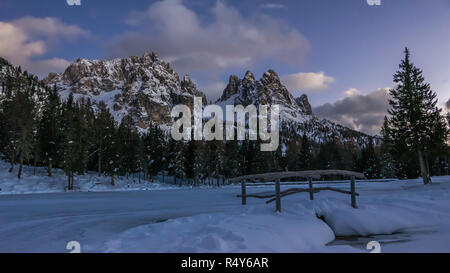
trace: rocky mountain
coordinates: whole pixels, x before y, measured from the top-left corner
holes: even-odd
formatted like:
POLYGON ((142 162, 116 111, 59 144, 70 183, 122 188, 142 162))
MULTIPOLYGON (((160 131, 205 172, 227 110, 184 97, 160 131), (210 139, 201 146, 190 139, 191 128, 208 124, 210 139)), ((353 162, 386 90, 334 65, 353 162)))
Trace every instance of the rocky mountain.
POLYGON ((306 94, 304 94, 299 97, 295 99, 295 100, 297 104, 300 108, 303 114, 308 115, 312 115, 312 108, 310 103, 309 102, 308 98, 306 94))
POLYGON ((279 77, 275 71, 269 70, 262 75, 261 79, 257 80, 251 71, 247 71, 245 75, 242 79, 234 75, 230 76, 228 84, 224 90, 222 95, 216 103, 220 105, 239 104, 246 106, 250 104, 257 106, 261 104, 266 105, 276 104, 280 105, 280 126, 285 133, 280 135, 287 135, 294 133, 301 135, 305 133, 317 142, 325 141, 333 137, 339 139, 342 143, 350 142, 357 145, 367 143, 369 136, 364 134, 313 115, 311 106, 309 102, 306 93, 296 99, 281 82, 279 77))
POLYGON ((49 86, 56 86, 62 99, 67 98, 69 94, 73 93, 75 99, 85 98, 91 100, 95 107, 100 101, 104 101, 117 122, 120 123, 124 115, 131 115, 138 127, 144 130, 152 123, 159 124, 167 124, 171 122, 170 113, 171 108, 177 104, 184 104, 192 106, 194 96, 202 97, 206 105, 206 96, 199 91, 188 75, 181 79, 168 64, 159 59, 156 53, 145 54, 141 57, 131 57, 123 59, 103 60, 94 60, 78 59, 67 68, 64 73, 58 74, 52 73, 42 81, 49 86))
POLYGON ((298 105, 293 97, 287 89, 287 88, 282 85, 278 76, 275 71, 269 70, 264 74, 260 80, 256 80, 254 75, 251 71, 247 71, 243 79, 240 79, 234 75, 230 76, 228 85, 226 87, 221 97, 216 103, 223 105, 236 105, 241 104, 245 106, 251 104, 256 105, 269 105, 276 104, 280 105, 281 114, 293 118, 302 118, 305 112, 302 106, 298 105))
MULTIPOLYGON (((130 115, 140 130, 144 130, 152 124, 164 125, 169 126, 172 121, 170 114, 171 109, 174 105, 181 104, 192 106, 194 96, 203 97, 203 105, 207 104, 205 95, 198 89, 189 76, 185 76, 181 79, 168 63, 163 62, 155 53, 145 54, 141 57, 131 57, 123 59, 103 60, 93 60, 79 59, 74 62, 62 73, 58 74, 52 73, 46 78, 40 82, 33 76, 21 71, 3 59, 0 59, 0 99, 5 96, 6 85, 14 78, 21 78, 35 81, 38 87, 37 100, 45 95, 45 90, 42 86, 50 88, 56 87, 63 101, 72 93, 75 100, 83 98, 90 100, 94 108, 103 100, 118 124, 124 116, 130 115)), ((279 77, 275 71, 269 69, 258 81, 251 71, 247 71, 242 79, 233 75, 229 77, 229 82, 216 104, 223 105, 241 105, 280 104, 282 136, 294 133, 300 135, 304 133, 317 142, 325 141, 331 137, 337 138, 344 142, 351 142, 357 144, 365 144, 369 136, 315 116, 312 112, 311 106, 306 95, 295 98, 281 82, 279 77)))

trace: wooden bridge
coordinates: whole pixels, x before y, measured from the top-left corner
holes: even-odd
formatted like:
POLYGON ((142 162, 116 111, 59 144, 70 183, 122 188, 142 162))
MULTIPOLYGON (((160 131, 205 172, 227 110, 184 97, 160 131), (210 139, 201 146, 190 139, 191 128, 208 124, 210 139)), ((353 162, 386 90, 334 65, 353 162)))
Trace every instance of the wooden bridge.
POLYGON ((257 198, 264 199, 271 198, 266 203, 276 202, 276 211, 281 212, 281 198, 293 194, 305 192, 309 192, 310 200, 314 200, 314 194, 324 190, 333 191, 351 195, 351 204, 353 208, 357 208, 356 201, 356 196, 359 196, 355 188, 355 178, 365 179, 364 174, 356 172, 343 170, 307 170, 309 171, 287 172, 279 172, 249 175, 233 178, 228 181, 231 183, 241 183, 242 193, 236 197, 242 198, 242 205, 246 205, 247 198, 257 198), (350 178, 350 191, 329 187, 313 187, 313 179, 319 179, 323 176, 327 176, 329 175, 335 175, 350 178), (246 191, 246 184, 251 181, 255 181, 266 182, 275 181, 275 193, 263 195, 247 194, 246 191), (281 179, 285 179, 288 178, 307 178, 309 186, 308 189, 293 188, 282 191, 280 189, 281 179))

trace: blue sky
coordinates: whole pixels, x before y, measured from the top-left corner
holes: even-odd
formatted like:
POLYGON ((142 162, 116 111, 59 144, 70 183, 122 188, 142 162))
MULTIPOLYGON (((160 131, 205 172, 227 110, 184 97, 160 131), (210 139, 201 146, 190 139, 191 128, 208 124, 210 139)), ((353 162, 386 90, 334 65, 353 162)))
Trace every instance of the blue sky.
POLYGON ((115 0, 104 1, 82 0, 82 6, 68 6, 65 0, 2 0, 0 4, 0 39, 11 41, 0 46, 0 55, 40 76, 52 71, 60 72, 72 61, 79 57, 95 59, 141 55, 145 52, 155 51, 164 59, 172 63, 176 71, 182 74, 189 73, 211 100, 216 100, 231 74, 242 76, 250 68, 258 78, 268 69, 274 69, 295 96, 307 93, 312 104, 321 115, 361 130, 374 133, 386 108, 386 95, 381 90, 392 86, 392 77, 403 55, 405 45, 411 49, 414 62, 424 70, 425 76, 439 96, 441 107, 450 97, 450 55, 449 51, 450 0, 382 0, 381 6, 369 6, 365 0, 299 0, 277 1, 249 0, 232 1, 200 0, 129 1, 115 0), (348 109, 353 104, 378 105, 378 109, 368 109, 364 117, 348 109), (28 52, 26 57, 18 56, 21 52, 28 52))

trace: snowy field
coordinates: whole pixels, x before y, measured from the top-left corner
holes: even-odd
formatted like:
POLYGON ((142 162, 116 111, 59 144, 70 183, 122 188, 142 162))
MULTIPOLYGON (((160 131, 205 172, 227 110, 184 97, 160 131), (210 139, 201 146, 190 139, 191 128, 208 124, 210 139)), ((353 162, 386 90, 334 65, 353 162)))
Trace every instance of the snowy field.
MULTIPOLYGON (((359 209, 352 209, 349 195, 332 192, 322 192, 315 195, 315 201, 310 201, 307 193, 288 196, 282 199, 283 213, 274 213, 274 204, 265 204, 265 200, 248 198, 248 206, 240 206, 240 199, 235 197, 241 191, 237 185, 220 188, 182 188, 156 183, 138 187, 124 179, 116 192, 104 185, 97 185, 102 190, 64 193, 58 182, 65 177, 60 174, 49 180, 33 177, 28 168, 24 180, 16 181, 3 167, 0 171, 0 185, 4 190, 0 197, 0 252, 70 252, 66 248, 68 241, 79 241, 82 252, 367 252, 366 243, 375 240, 381 242, 381 252, 450 252, 450 177, 434 177, 432 186, 423 186, 419 180, 398 181, 381 183, 367 182, 357 182, 357 190, 361 195, 357 200, 359 209), (37 194, 17 194, 31 191, 42 192, 37 194), (21 184, 13 187, 11 183, 21 184)), ((248 187, 248 193, 261 193, 273 191, 273 186, 248 187)), ((89 187, 96 183, 87 181, 92 175, 77 180, 86 179, 80 184, 89 187)), ((349 188, 349 183, 339 184, 332 183, 331 187, 349 188)), ((286 188, 303 186, 284 186, 286 188)))

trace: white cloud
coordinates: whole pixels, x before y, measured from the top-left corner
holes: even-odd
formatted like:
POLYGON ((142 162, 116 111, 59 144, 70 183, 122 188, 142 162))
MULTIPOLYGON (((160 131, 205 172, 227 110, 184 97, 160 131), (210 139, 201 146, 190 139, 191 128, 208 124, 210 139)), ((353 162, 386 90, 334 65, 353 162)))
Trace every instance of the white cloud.
POLYGON ((326 118, 353 129, 374 135, 375 134, 379 134, 384 118, 387 114, 387 110, 389 107, 388 98, 389 100, 389 88, 379 88, 367 94, 363 94, 358 90, 353 88, 346 91, 347 96, 333 103, 327 103, 321 106, 314 108, 313 111, 316 115, 326 118))
POLYGON ((63 71, 69 66, 71 62, 67 60, 60 58, 52 58, 50 59, 49 59, 34 61, 28 63, 27 67, 30 71, 34 73, 39 72, 36 74, 42 74, 42 76, 46 76, 49 72, 56 72, 63 71))
POLYGON ((42 41, 30 41, 26 32, 14 25, 9 23, 0 22, 0 40, 2 41, 0 44, 0 55, 5 58, 14 63, 20 64, 24 64, 30 57, 37 55, 42 55, 46 50, 46 44, 42 41))
POLYGON ((292 74, 281 77, 282 83, 291 91, 302 91, 306 92, 315 91, 320 91, 328 89, 330 84, 334 83, 335 79, 331 76, 327 76, 324 72, 314 73, 313 72, 305 73, 299 72, 301 73, 292 74))
POLYGON ((41 18, 26 16, 10 22, 15 26, 26 32, 29 37, 46 37, 50 39, 61 38, 71 39, 77 37, 89 36, 89 32, 86 31, 75 25, 69 25, 62 22, 59 18, 49 17, 41 18))
POLYGON ((86 37, 90 34, 77 26, 65 24, 57 18, 48 17, 44 18, 38 18, 29 16, 25 16, 16 20, 5 22, 0 21, 0 56, 6 59, 15 65, 19 65, 33 73, 43 75, 51 71, 59 71, 65 68, 69 61, 57 58, 42 60, 36 59, 48 52, 49 49, 61 40, 68 40, 80 37, 86 37))
POLYGON ((355 96, 362 95, 362 94, 359 90, 355 88, 351 88, 351 89, 345 91, 344 93, 347 97, 351 97, 355 96))
POLYGON ((281 21, 262 14, 243 15, 236 9, 219 0, 210 11, 211 19, 207 22, 198 14, 184 5, 182 0, 165 0, 152 3, 145 12, 134 12, 125 20, 134 30, 121 34, 110 47, 111 57, 124 57, 132 55, 140 55, 144 52, 154 51, 165 60, 170 62, 176 70, 182 73, 194 73, 206 75, 217 74, 233 68, 250 69, 255 63, 270 60, 286 64, 301 65, 309 49, 309 43, 306 38, 295 29, 288 26, 281 21))

